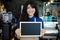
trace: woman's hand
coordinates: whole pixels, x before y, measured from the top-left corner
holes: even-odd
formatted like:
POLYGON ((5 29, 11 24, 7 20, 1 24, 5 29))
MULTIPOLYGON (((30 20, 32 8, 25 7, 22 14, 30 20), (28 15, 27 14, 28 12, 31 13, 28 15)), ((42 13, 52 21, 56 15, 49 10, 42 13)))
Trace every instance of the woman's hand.
POLYGON ((19 28, 15 30, 15 34, 16 34, 18 39, 20 39, 20 28, 19 28))
MULTIPOLYGON (((16 34, 18 39, 20 39, 20 29, 18 29, 20 28, 16 29, 15 34, 16 34)), ((40 37, 43 37, 45 33, 45 30, 43 29, 42 28, 40 37)))
POLYGON ((45 29, 41 29, 41 33, 40 37, 43 37, 45 33, 45 29))

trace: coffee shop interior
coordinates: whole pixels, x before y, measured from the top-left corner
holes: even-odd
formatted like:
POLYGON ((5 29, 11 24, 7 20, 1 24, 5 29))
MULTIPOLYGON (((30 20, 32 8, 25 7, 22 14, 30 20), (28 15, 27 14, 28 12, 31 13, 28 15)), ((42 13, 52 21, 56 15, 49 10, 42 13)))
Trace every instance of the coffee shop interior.
MULTIPOLYGON (((22 14, 23 7, 24 5, 23 4, 28 0, 0 0, 0 40, 5 40, 6 39, 11 40, 15 40, 15 35, 16 25, 17 21, 19 24, 18 20, 20 17, 21 12, 22 14)), ((36 1, 38 10, 39 12, 39 17, 43 19, 44 23, 44 28, 46 31, 43 37, 43 40, 60 40, 60 0, 33 0, 36 1)))

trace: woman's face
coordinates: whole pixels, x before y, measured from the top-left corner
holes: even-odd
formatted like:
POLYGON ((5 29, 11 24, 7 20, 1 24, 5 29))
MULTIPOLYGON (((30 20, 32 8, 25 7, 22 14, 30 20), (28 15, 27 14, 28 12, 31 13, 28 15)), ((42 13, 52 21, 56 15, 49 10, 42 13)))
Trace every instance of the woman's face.
POLYGON ((29 16, 33 16, 35 12, 35 8, 32 8, 30 4, 27 6, 27 12, 29 16))

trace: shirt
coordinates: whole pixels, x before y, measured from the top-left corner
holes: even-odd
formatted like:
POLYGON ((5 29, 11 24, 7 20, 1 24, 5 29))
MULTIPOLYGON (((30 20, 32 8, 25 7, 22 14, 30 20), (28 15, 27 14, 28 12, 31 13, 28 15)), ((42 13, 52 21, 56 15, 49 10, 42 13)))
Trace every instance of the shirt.
POLYGON ((42 22, 42 28, 44 28, 44 24, 42 19, 37 17, 32 16, 34 17, 30 18, 28 18, 29 21, 34 22, 34 18, 36 18, 36 22, 42 22))
MULTIPOLYGON (((36 22, 42 22, 42 28, 44 28, 44 24, 42 19, 37 17, 32 16, 34 17, 30 18, 28 18, 28 21, 33 22, 34 22, 34 18, 36 18, 36 22)), ((18 19, 16 27, 18 28, 19 26, 20 19, 19 21, 18 19)))
MULTIPOLYGON (((36 22, 42 22, 42 28, 44 28, 44 24, 42 19, 37 17, 32 16, 34 17, 30 18, 28 18, 28 21, 33 22, 34 22, 34 18, 36 18, 36 22)), ((19 27, 19 22, 20 22, 19 20, 16 27, 19 27)), ((41 40, 40 36, 39 39, 40 40, 41 40)))

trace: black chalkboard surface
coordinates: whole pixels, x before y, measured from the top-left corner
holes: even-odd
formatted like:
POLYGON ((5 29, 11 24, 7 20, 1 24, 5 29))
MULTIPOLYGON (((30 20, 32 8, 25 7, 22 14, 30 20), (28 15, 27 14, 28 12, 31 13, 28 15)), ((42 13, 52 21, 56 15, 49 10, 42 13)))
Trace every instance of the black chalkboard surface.
POLYGON ((25 23, 21 23, 21 28, 20 26, 21 30, 21 35, 23 35, 27 36, 28 35, 32 36, 36 35, 34 36, 40 35, 41 23, 42 22, 23 22, 25 23))

